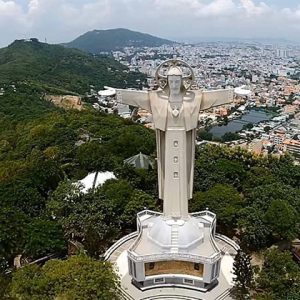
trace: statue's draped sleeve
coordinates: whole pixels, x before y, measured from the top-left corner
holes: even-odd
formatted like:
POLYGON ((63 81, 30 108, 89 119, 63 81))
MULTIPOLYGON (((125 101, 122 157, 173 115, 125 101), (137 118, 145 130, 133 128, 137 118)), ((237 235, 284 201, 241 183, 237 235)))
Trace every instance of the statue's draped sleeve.
POLYGON ((219 89, 221 90, 207 91, 202 91, 202 98, 201 103, 200 110, 206 110, 212 108, 210 107, 215 107, 232 103, 234 99, 234 90, 232 89, 219 89))
POLYGON ((117 102, 141 108, 151 112, 151 110, 149 92, 147 91, 127 90, 123 89, 118 89, 116 90, 117 98, 117 102))

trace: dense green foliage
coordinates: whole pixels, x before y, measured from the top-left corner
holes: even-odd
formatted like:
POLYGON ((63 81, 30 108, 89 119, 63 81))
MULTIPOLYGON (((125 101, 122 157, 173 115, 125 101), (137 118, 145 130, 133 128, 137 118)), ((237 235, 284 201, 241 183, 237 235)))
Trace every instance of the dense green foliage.
MULTIPOLYGON (((113 238, 120 235, 119 228, 125 228, 119 224, 107 225, 108 229, 104 225, 109 216, 108 211, 113 208, 104 205, 100 193, 77 198, 83 201, 75 204, 79 206, 72 207, 71 214, 64 215, 60 218, 55 220, 47 208, 55 195, 51 196, 60 183, 80 179, 92 171, 100 171, 115 170, 125 178, 129 172, 128 167, 123 167, 123 160, 141 151, 147 154, 153 154, 155 147, 155 137, 152 131, 112 115, 107 115, 87 110, 83 112, 60 110, 43 100, 38 90, 30 85, 16 84, 15 89, 8 87, 4 95, 0 97, 0 113, 1 117, 0 126, 0 226, 0 253, 1 261, 11 263, 15 255, 23 253, 30 258, 38 258, 45 254, 62 252, 66 247, 66 242, 75 230, 80 231, 76 236, 80 241, 87 236, 92 227, 90 239, 95 241, 95 247, 89 245, 90 253, 99 253, 103 247, 107 247, 113 238), (16 102, 20 104, 11 109, 9 105, 16 102), (81 214, 87 204, 86 215, 81 214), (116 234, 109 234, 110 229, 116 234), (95 231, 98 239, 94 239, 95 231), (90 142, 85 140, 88 135, 90 142), (78 140, 83 143, 77 144, 78 140), (94 205, 89 205, 94 201, 94 205)), ((155 204, 150 195, 143 196, 135 193, 135 189, 144 189, 149 181, 153 181, 154 175, 152 170, 136 173, 137 180, 129 187, 134 196, 124 199, 123 203, 136 203, 138 210, 142 205, 151 207, 155 204), (143 201, 139 202, 136 197, 143 197, 143 201)), ((134 228, 128 221, 133 204, 121 210, 129 227, 134 228)), ((85 239, 87 245, 89 239, 85 239)))
POLYGON ((90 84, 99 89, 106 85, 122 88, 127 86, 134 87, 138 87, 139 83, 135 80, 145 81, 145 76, 139 73, 129 73, 126 67, 111 58, 92 55, 79 50, 66 48, 58 45, 51 45, 39 42, 34 39, 31 41, 26 41, 20 40, 13 43, 8 47, 0 49, 0 88, 2 83, 18 82, 18 81, 34 83, 39 87, 42 85, 43 89, 58 93, 78 93, 82 94, 90 90, 90 84))
POLYGON ((251 299, 250 293, 253 286, 253 269, 251 265, 251 257, 243 252, 242 250, 238 250, 237 254, 236 254, 233 266, 233 274, 235 275, 233 279, 234 285, 234 287, 232 291, 232 294, 236 300, 244 300, 251 299))
MULTIPOLYGON (((258 280, 258 287, 265 292, 261 293, 268 296, 270 298, 264 298, 275 300, 287 299, 294 300, 299 299, 300 273, 299 267, 293 260, 291 254, 287 251, 281 252, 275 249, 267 251, 265 255, 265 261, 262 269, 259 275, 258 280)), ((258 299, 265 299, 263 298, 259 298, 263 295, 259 295, 258 299)))
POLYGON ((28 266, 16 272, 13 276, 11 287, 11 293, 12 299, 19 300, 36 300, 40 299, 47 300, 53 300, 57 299, 64 300, 108 300, 106 299, 116 300, 120 299, 118 292, 119 281, 117 276, 113 270, 112 266, 107 262, 100 262, 84 256, 74 256, 65 261, 57 260, 52 260, 48 262, 42 267, 35 265, 28 266))
POLYGON ((82 35, 71 42, 66 44, 66 46, 75 48, 83 50, 92 53, 97 54, 104 51, 107 52, 115 50, 119 50, 125 47, 157 47, 166 44, 170 45, 175 43, 174 42, 164 39, 159 38, 151 35, 120 28, 121 29, 100 30, 96 30, 88 32, 82 35))
POLYGON ((262 158, 240 149, 231 149, 226 147, 208 146, 198 152, 195 168, 195 197, 190 203, 191 209, 203 209, 207 207, 218 215, 220 230, 230 234, 227 230, 235 228, 236 232, 230 233, 239 237, 243 245, 249 250, 258 250, 281 240, 291 240, 299 235, 300 213, 300 179, 299 175, 300 167, 293 164, 291 157, 285 156, 279 159, 271 157, 262 158))
POLYGON ((135 230, 136 222, 136 214, 146 207, 150 209, 155 209, 156 204, 154 198, 142 191, 134 189, 127 181, 121 180, 112 180, 107 182, 101 187, 94 192, 83 194, 77 186, 70 182, 62 182, 53 194, 47 205, 47 209, 49 213, 62 227, 65 233, 65 237, 70 240, 78 241, 82 243, 90 256, 97 257, 103 253, 109 244, 127 230, 135 230))

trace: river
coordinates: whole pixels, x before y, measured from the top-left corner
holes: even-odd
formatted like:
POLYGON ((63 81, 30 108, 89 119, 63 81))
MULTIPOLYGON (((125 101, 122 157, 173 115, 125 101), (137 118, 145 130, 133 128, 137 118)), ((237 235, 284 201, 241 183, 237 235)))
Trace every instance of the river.
POLYGON ((272 115, 260 110, 251 110, 246 114, 241 117, 241 118, 230 121, 227 125, 220 126, 216 126, 212 127, 209 131, 215 137, 221 138, 224 134, 230 132, 234 133, 239 131, 242 130, 243 126, 249 123, 257 124, 258 123, 262 121, 266 121, 271 119, 272 115))

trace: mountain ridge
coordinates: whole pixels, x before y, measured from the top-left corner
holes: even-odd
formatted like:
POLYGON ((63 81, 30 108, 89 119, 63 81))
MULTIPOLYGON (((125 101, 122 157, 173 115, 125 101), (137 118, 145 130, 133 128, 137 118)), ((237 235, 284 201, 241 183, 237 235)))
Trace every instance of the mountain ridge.
POLYGON ((68 47, 75 48, 88 52, 96 54, 103 52, 108 52, 121 49, 125 47, 154 47, 164 45, 164 44, 169 45, 176 44, 176 42, 161 38, 148 34, 123 28, 115 28, 117 29, 100 30, 96 30, 88 31, 69 43, 65 43, 64 46, 68 47))
POLYGON ((41 43, 35 38, 28 40, 16 40, 7 47, 0 49, 0 83, 6 83, 24 81, 82 94, 88 92, 92 84, 95 88, 100 89, 105 85, 109 85, 122 88, 126 88, 126 83, 131 86, 137 86, 137 80, 144 80, 145 75, 138 73, 130 73, 127 68, 110 57, 93 55, 76 49, 71 49, 58 45, 52 45, 45 43, 41 43))

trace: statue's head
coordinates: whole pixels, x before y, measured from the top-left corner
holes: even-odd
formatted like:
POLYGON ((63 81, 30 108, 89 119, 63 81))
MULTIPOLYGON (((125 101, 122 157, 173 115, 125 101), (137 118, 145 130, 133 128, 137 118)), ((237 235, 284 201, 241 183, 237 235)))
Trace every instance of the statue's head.
POLYGON ((182 75, 183 75, 181 70, 179 67, 173 66, 172 68, 171 66, 167 74, 167 83, 170 93, 176 95, 185 90, 185 88, 183 84, 182 75))
POLYGON ((194 74, 192 69, 189 65, 184 62, 180 60, 175 59, 171 59, 162 63, 158 68, 156 72, 156 80, 159 85, 166 93, 170 94, 170 93, 174 94, 185 93, 191 86, 194 80, 194 74))

